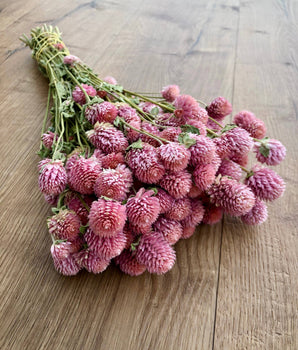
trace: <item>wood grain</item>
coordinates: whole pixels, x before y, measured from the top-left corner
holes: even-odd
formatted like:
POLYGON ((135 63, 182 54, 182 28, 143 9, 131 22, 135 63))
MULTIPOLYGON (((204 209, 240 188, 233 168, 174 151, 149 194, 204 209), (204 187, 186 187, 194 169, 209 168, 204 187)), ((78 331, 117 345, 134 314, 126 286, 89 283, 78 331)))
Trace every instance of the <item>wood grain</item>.
POLYGON ((139 2, 135 0, 122 1, 36 1, 3 0, 0 6, 0 38, 1 170, 0 174, 1 216, 1 257, 0 349, 5 349, 201 349, 294 349, 298 348, 296 319, 297 303, 297 258, 296 220, 297 206, 295 171, 297 162, 295 139, 298 83, 297 62, 297 2, 237 0, 161 1, 139 2), (177 262, 172 271, 164 276, 153 276, 147 273, 136 278, 124 275, 114 266, 97 276, 82 272, 76 277, 68 278, 58 275, 53 267, 49 251, 51 242, 44 222, 50 211, 39 192, 37 184, 36 154, 47 96, 47 83, 38 70, 27 49, 17 40, 21 34, 44 22, 57 25, 64 33, 63 37, 73 54, 79 56, 102 76, 113 75, 125 86, 133 90, 159 91, 167 83, 178 83, 182 91, 209 101, 220 94, 233 101, 234 110, 250 109, 267 122, 269 134, 285 143, 288 148, 287 161, 277 169, 287 182, 287 191, 284 197, 270 206, 270 221, 259 228, 247 227, 227 217, 224 222, 211 227, 201 226, 195 236, 177 245, 177 262))

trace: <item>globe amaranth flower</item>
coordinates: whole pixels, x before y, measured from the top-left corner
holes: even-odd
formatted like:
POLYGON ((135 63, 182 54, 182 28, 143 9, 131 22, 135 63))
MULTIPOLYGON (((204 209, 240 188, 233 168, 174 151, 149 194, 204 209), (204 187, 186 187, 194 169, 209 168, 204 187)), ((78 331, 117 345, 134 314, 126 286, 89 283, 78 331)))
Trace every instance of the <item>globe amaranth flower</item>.
POLYGON ((74 190, 83 194, 92 194, 95 182, 97 178, 102 171, 101 169, 101 165, 95 157, 92 157, 87 159, 80 157, 72 166, 68 175, 69 186, 74 190))
POLYGON ((136 258, 139 263, 145 265, 147 269, 150 273, 163 274, 170 270, 173 266, 175 262, 176 258, 175 252, 168 242, 165 239, 161 232, 151 232, 141 236, 140 242, 137 248, 136 253, 136 258))
POLYGON ((188 121, 187 124, 193 126, 199 130, 199 134, 203 136, 206 136, 207 134, 206 125, 201 121, 197 119, 192 119, 188 121))
POLYGON ((182 226, 180 222, 176 220, 172 220, 162 216, 159 216, 158 220, 153 224, 154 230, 159 232, 162 233, 167 242, 171 245, 174 245, 181 238, 182 232, 182 226))
MULTIPOLYGON (((126 122, 136 129, 141 129, 141 120, 135 109, 131 107, 128 105, 122 105, 118 106, 118 113, 119 117, 123 118, 126 122)), ((139 132, 133 129, 126 126, 125 125, 126 135, 127 139, 131 142, 135 141, 139 138, 140 134, 139 132)))
POLYGON ((189 148, 189 149, 191 153, 190 164, 194 166, 201 164, 207 164, 211 162, 214 157, 216 152, 216 148, 215 145, 211 139, 207 137, 201 135, 193 134, 190 133, 189 136, 197 142, 189 148))
POLYGON ((115 262, 119 267, 121 271, 131 276, 138 276, 145 272, 147 267, 143 264, 142 264, 137 261, 135 252, 133 252, 129 250, 124 250, 120 255, 115 258, 115 262))
POLYGON ((134 197, 129 198, 126 205, 126 211, 128 219, 132 224, 140 226, 145 226, 150 225, 155 222, 160 212, 160 207, 158 198, 153 197, 154 191, 150 190, 147 191, 143 188, 141 188, 134 197))
POLYGON ((182 225, 183 230, 181 238, 183 239, 187 239, 191 237, 195 232, 196 230, 196 226, 189 226, 185 227, 182 225))
POLYGON ((103 80, 107 83, 111 85, 117 85, 117 81, 114 77, 110 76, 105 76, 103 80))
POLYGON ((234 116, 234 123, 240 127, 248 131, 251 137, 255 138, 260 139, 264 138, 266 133, 266 127, 263 121, 257 118, 256 117, 252 112, 243 110, 234 116))
POLYGON ((246 214, 240 217, 243 223, 250 225, 256 225, 264 223, 267 219, 268 214, 267 212, 267 208, 266 204, 257 198, 255 204, 251 210, 246 214))
POLYGON ((122 201, 126 198, 129 191, 132 185, 133 180, 132 178, 132 174, 129 168, 124 165, 118 165, 116 169, 105 169, 100 173, 95 182, 94 187, 94 191, 97 197, 104 196, 118 201, 122 201))
POLYGON ((165 169, 176 172, 183 170, 187 167, 190 157, 190 153, 188 149, 182 144, 180 144, 176 142, 170 142, 172 143, 165 144, 159 147, 158 150, 159 155, 162 162, 165 168, 165 169))
POLYGON ((108 266, 110 262, 109 260, 101 259, 103 258, 99 257, 93 252, 88 249, 84 249, 86 250, 82 250, 79 252, 74 254, 74 258, 76 262, 81 268, 85 268, 88 272, 96 274, 103 272, 108 266))
POLYGON ((67 181, 67 176, 66 171, 61 160, 54 160, 56 161, 51 161, 42 166, 39 177, 39 187, 42 192, 47 195, 57 195, 64 191, 67 181))
POLYGON ((42 137, 42 142, 45 147, 49 149, 52 149, 52 147, 54 140, 57 141, 58 137, 56 134, 50 131, 47 131, 49 132, 43 134, 42 137))
MULTIPOLYGON (((79 103, 77 104, 84 105, 86 102, 86 97, 84 93, 79 86, 76 86, 72 93, 72 95, 74 102, 79 103)), ((97 92, 96 91, 92 86, 85 84, 81 84, 82 87, 85 91, 88 96, 92 97, 96 96, 97 92)))
POLYGON ((180 135, 182 131, 180 127, 167 127, 167 128, 162 130, 160 133, 160 137, 167 140, 172 141, 174 141, 173 142, 178 140, 178 136, 180 135))
POLYGON ((272 166, 280 164, 284 159, 286 155, 286 149, 284 145, 279 141, 274 139, 270 139, 266 140, 262 140, 261 142, 255 142, 253 151, 256 153, 256 157, 259 162, 267 164, 272 166))
POLYGON ((56 206, 58 202, 59 196, 57 195, 48 195, 44 194, 44 197, 45 201, 53 206, 56 206))
POLYGON ((67 276, 76 275, 81 269, 81 268, 77 263, 74 258, 71 254, 71 243, 69 242, 62 242, 58 244, 53 244, 51 247, 51 253, 53 260, 55 269, 60 273, 67 276))
POLYGON ((181 198, 187 195, 192 185, 191 175, 188 171, 184 170, 177 172, 171 172, 167 173, 163 176, 159 182, 159 185, 169 193, 172 197, 176 199, 181 198))
POLYGON ((221 120, 231 113, 232 111, 232 106, 225 98, 220 96, 221 97, 218 97, 211 102, 209 106, 206 107, 206 109, 208 113, 209 116, 216 120, 221 120))
POLYGON ((202 164, 197 166, 196 167, 193 173, 193 179, 195 184, 198 188, 199 190, 203 191, 207 190, 214 181, 215 179, 216 170, 212 164, 205 164, 207 165, 202 164))
POLYGON ((240 165, 233 161, 228 159, 223 159, 221 164, 218 170, 217 174, 221 174, 223 176, 228 176, 238 181, 241 179, 242 175, 242 171, 240 165))
POLYGON ((117 166, 121 164, 125 164, 125 160, 124 155, 120 152, 117 153, 113 152, 109 154, 104 156, 101 158, 102 166, 102 167, 106 169, 108 168, 113 169, 117 168, 117 166))
POLYGON ((170 210, 174 202, 174 198, 165 191, 164 190, 159 188, 156 197, 159 201, 160 207, 160 214, 163 214, 170 210))
POLYGON ((122 132, 109 123, 101 123, 97 122, 94 126, 94 130, 90 130, 86 132, 88 138, 92 144, 106 154, 114 152, 116 153, 124 151, 128 146, 128 142, 122 132))
POLYGON ((207 191, 207 193, 210 197, 210 202, 215 205, 223 208, 225 212, 231 215, 236 216, 240 216, 245 214, 251 210, 255 203, 255 197, 253 193, 249 187, 245 185, 227 177, 219 177, 207 191))
POLYGON ((180 90, 179 86, 175 85, 168 85, 164 87, 163 87, 161 92, 162 96, 165 100, 169 102, 173 102, 179 95, 180 94, 180 90))
POLYGON ((242 156, 248 153, 251 149, 253 145, 253 141, 248 132, 244 129, 237 127, 234 128, 223 133, 221 137, 224 147, 226 147, 226 154, 229 156, 242 156))
POLYGON ((182 119, 185 123, 186 122, 191 119, 198 117, 200 109, 200 107, 196 100, 191 96, 189 95, 179 95, 175 100, 173 103, 174 107, 176 108, 174 112, 175 116, 182 119))
POLYGON ((97 105, 97 119, 96 121, 100 122, 104 122, 113 123, 117 116, 118 112, 118 110, 115 105, 109 102, 105 101, 97 105))
POLYGON ((153 109, 157 108, 158 112, 159 113, 163 112, 162 111, 160 107, 153 103, 149 102, 140 102, 139 105, 140 109, 141 107, 142 109, 145 113, 150 113, 148 114, 152 113, 152 109, 153 109))
MULTIPOLYGON (((155 136, 159 137, 160 135, 159 129, 154 125, 148 122, 142 122, 141 125, 141 129, 155 136)), ((151 137, 151 136, 144 134, 140 134, 140 137, 142 141, 152 145, 152 146, 157 147, 161 144, 160 143, 157 139, 151 137)))
POLYGON ((61 211, 47 220, 48 230, 49 228, 49 233, 57 239, 63 240, 66 239, 71 239, 77 238, 80 232, 80 220, 76 213, 72 211, 66 209, 61 211))
POLYGON ((86 195, 82 195, 82 198, 84 202, 84 205, 82 202, 77 196, 74 192, 67 192, 66 197, 65 195, 64 201, 65 205, 71 210, 75 212, 79 218, 82 224, 82 225, 86 225, 88 222, 88 217, 89 213, 87 209, 88 208, 90 208, 92 203, 95 199, 95 197, 86 195))
POLYGON ((285 188, 285 184, 282 178, 271 169, 267 168, 262 168, 257 165, 252 168, 253 175, 246 178, 245 183, 253 192, 259 199, 267 201, 272 201, 282 196, 284 192, 285 188))
POLYGON ((100 236, 105 237, 111 237, 122 231, 127 217, 126 218, 125 206, 117 202, 109 200, 102 199, 98 199, 92 203, 89 214, 89 223, 90 227, 94 233, 100 236))
POLYGON ((188 195, 188 197, 192 199, 195 198, 199 197, 203 192, 201 189, 194 184, 192 184, 191 188, 187 195, 188 195))
POLYGON ((66 55, 68 56, 64 56, 63 61, 64 64, 68 64, 68 65, 72 66, 76 65, 74 64, 82 61, 76 56, 74 55, 66 55))
POLYGON ((191 214, 191 201, 189 198, 185 197, 186 198, 183 198, 175 200, 173 204, 171 209, 166 213, 163 215, 167 218, 180 221, 184 219, 191 214))
POLYGON ((83 152, 84 151, 80 148, 77 148, 68 155, 67 160, 65 164, 65 168, 68 175, 70 171, 70 170, 74 164, 80 157, 80 156, 83 152))
POLYGON ((192 199, 191 202, 191 212, 186 218, 181 221, 182 226, 185 228, 186 227, 190 227, 198 225, 202 220, 203 219, 205 210, 203 204, 200 200, 196 199, 192 199))
POLYGON ((84 236, 89 250, 91 251, 97 256, 102 259, 107 260, 111 259, 119 255, 123 251, 127 244, 127 236, 121 231, 114 236, 110 237, 103 237, 96 234, 89 228, 86 232, 84 236))
POLYGON ((223 215, 223 211, 221 207, 218 207, 209 203, 205 206, 205 211, 204 216, 202 221, 204 224, 208 224, 210 225, 214 224, 218 222, 222 219, 223 215))

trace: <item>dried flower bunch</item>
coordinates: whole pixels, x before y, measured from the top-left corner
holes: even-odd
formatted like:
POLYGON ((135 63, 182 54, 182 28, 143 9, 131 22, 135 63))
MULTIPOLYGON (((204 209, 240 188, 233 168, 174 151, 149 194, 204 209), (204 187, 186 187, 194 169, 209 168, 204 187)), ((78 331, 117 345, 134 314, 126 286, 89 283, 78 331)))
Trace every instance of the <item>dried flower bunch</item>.
POLYGON ((62 40, 59 30, 46 25, 32 30, 30 39, 24 36, 20 39, 32 49, 32 54, 42 72, 50 81, 47 107, 42 132, 42 138, 39 153, 42 159, 39 163, 39 187, 47 202, 52 205, 53 216, 47 219, 48 227, 53 241, 51 252, 56 270, 65 275, 76 275, 82 268, 94 273, 103 272, 113 260, 123 272, 133 276, 146 272, 162 274, 172 269, 176 259, 174 244, 193 235, 198 224, 214 224, 220 221, 224 213, 239 217, 245 224, 254 225, 263 223, 267 218, 267 208, 265 202, 279 198, 285 190, 285 182, 273 170, 263 165, 278 165, 285 157, 287 149, 278 141, 267 137, 265 124, 250 111, 242 111, 234 116, 233 123, 224 125, 225 118, 232 113, 232 105, 224 98, 220 96, 207 105, 189 95, 181 94, 178 85, 170 85, 163 88, 160 94, 137 93, 124 89, 112 76, 101 79, 77 57, 70 54, 62 40), (249 151, 255 152, 258 163, 250 169, 246 169, 249 151), (50 118, 50 128, 45 129, 50 118))

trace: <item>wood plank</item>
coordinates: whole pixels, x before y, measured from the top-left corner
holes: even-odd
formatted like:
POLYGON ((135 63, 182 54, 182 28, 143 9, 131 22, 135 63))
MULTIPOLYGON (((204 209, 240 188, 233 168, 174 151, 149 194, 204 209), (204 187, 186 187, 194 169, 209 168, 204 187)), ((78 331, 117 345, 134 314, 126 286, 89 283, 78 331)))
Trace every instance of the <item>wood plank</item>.
POLYGON ((287 147, 287 160, 275 169, 287 181, 287 190, 282 198, 269 205, 269 221, 259 227, 249 227, 239 224, 239 220, 227 218, 224 226, 221 258, 215 334, 214 349, 298 349, 297 332, 297 193, 295 187, 297 183, 294 175, 297 171, 297 126, 296 122, 297 116, 296 100, 298 83, 297 66, 297 31, 298 5, 297 1, 282 2, 281 1, 241 1, 239 33, 235 76, 234 109, 235 113, 242 109, 252 110, 266 122, 269 136, 281 140, 287 147))

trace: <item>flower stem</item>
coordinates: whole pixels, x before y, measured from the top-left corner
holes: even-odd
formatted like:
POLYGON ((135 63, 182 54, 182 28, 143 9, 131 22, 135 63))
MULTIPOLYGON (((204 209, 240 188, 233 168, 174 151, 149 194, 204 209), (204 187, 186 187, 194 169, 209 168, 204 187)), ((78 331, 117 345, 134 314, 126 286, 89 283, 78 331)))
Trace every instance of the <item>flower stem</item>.
MULTIPOLYGON (((49 107, 51 95, 51 89, 49 86, 48 94, 46 110, 44 118, 42 127, 41 136, 42 137, 45 131, 46 125, 47 120, 49 111, 49 107)), ((40 143, 40 149, 38 150, 41 150, 43 145, 42 139, 40 143)))

